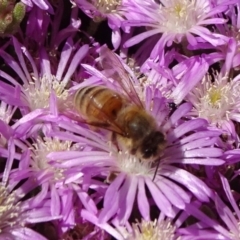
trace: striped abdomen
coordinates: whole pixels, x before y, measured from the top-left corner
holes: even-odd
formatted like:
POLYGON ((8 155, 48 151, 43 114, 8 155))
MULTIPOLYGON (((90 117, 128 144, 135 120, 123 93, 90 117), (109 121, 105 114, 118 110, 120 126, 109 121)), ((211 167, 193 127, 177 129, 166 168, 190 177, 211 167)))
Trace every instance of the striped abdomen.
POLYGON ((77 91, 74 98, 74 103, 76 108, 83 117, 87 120, 91 122, 108 123, 109 121, 113 121, 117 118, 119 111, 123 108, 124 104, 124 99, 117 93, 112 90, 105 87, 99 86, 88 86, 77 91))

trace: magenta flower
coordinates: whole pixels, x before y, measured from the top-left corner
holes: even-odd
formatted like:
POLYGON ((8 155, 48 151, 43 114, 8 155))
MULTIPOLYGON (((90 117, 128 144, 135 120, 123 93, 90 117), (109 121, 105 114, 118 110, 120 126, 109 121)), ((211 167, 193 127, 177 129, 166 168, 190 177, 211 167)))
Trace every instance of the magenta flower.
POLYGON ((121 28, 125 29, 125 26, 122 24, 125 18, 125 13, 123 9, 122 2, 121 0, 88 0, 74 0, 72 1, 73 5, 77 5, 85 14, 91 18, 92 18, 95 23, 95 28, 103 21, 104 21, 106 18, 108 22, 108 26, 111 28, 112 32, 112 42, 114 49, 118 49, 121 43, 122 38, 121 29, 120 31, 121 28))
POLYGON ((167 98, 171 101, 178 105, 183 101, 192 89, 200 82, 207 72, 209 66, 205 59, 200 57, 193 57, 183 60, 170 69, 166 64, 170 65, 171 61, 164 63, 164 62, 168 57, 171 58, 171 53, 163 57, 156 63, 149 60, 144 63, 142 70, 145 75, 145 77, 139 79, 142 85, 147 86, 153 86, 161 91, 162 95, 167 98))
MULTIPOLYGON (((238 0, 71 0, 20 0, 26 7, 26 14, 15 35, 0 40, 0 240, 58 239, 67 240, 79 239, 88 240, 201 240, 214 239, 239 240, 239 191, 240 127, 239 76, 240 57, 239 52, 240 4, 238 0), (132 105, 137 112, 145 113, 146 134, 143 123, 135 139, 126 126, 121 120, 132 105), (113 103, 112 119, 93 92, 106 88, 115 92, 121 106, 116 110, 113 103), (101 29, 107 25, 107 32, 111 31, 112 39, 106 39, 101 29), (113 46, 114 50, 107 49, 106 45, 113 46), (53 235, 45 233, 52 228, 53 235), (101 44, 94 41, 101 38, 101 44)), ((15 26, 11 16, 22 19, 17 13, 10 14, 4 0, 0 11, 3 22, 9 27, 15 26)), ((0 34, 6 28, 5 24, 0 25, 0 34)), ((129 122, 135 128, 134 121, 129 122)))
POLYGON ((110 223, 100 223, 98 216, 93 214, 86 210, 81 210, 81 216, 86 220, 102 229, 107 232, 115 238, 113 239, 122 240, 145 240, 149 239, 154 240, 163 240, 167 239, 172 240, 195 240, 218 239, 225 239, 221 232, 226 234, 226 230, 222 227, 216 222, 207 217, 202 213, 198 209, 199 206, 193 202, 190 203, 191 211, 183 211, 176 209, 174 211, 174 218, 170 218, 166 217, 163 213, 160 213, 158 219, 148 221, 143 219, 141 221, 137 221, 137 220, 133 223, 127 222, 124 226, 119 223, 116 219, 112 219, 110 223), (197 223, 190 220, 191 216, 195 216, 198 220, 197 223), (215 224, 216 227, 208 226, 209 222, 215 224), (214 229, 215 227, 218 231, 214 229), (191 213, 192 210, 193 215, 191 213), (207 223, 206 225, 205 220, 207 223))
POLYGON ((152 51, 151 56, 154 60, 165 46, 171 46, 173 42, 181 43, 184 36, 190 45, 195 45, 200 41, 210 42, 214 47, 226 43, 227 38, 211 31, 205 26, 213 24, 223 24, 227 21, 223 18, 215 17, 219 14, 224 12, 228 9, 228 5, 233 1, 227 3, 214 1, 214 4, 210 1, 194 0, 196 1, 181 1, 177 0, 167 1, 162 1, 158 3, 154 1, 145 1, 136 0, 132 1, 127 1, 124 3, 125 9, 125 16, 128 20, 124 23, 128 26, 145 26, 148 30, 133 37, 125 43, 125 47, 129 47, 135 45, 143 40, 156 34, 162 33, 162 35, 152 51))
POLYGON ((240 4, 238 3, 237 3, 235 8, 233 7, 231 7, 231 8, 227 15, 231 21, 231 26, 227 26, 229 25, 225 24, 226 29, 227 28, 225 32, 227 36, 229 36, 233 38, 235 40, 236 44, 236 49, 232 61, 232 65, 235 69, 236 68, 240 65, 240 57, 239 46, 240 48, 239 34, 240 22, 239 24, 240 10, 240 4))
POLYGON ((219 196, 216 196, 215 202, 216 204, 216 208, 218 212, 219 216, 224 224, 228 230, 228 234, 224 235, 230 239, 236 240, 239 239, 239 235, 240 233, 239 229, 240 211, 236 201, 234 198, 230 188, 229 183, 227 179, 221 175, 220 176, 224 190, 232 210, 223 202, 219 196))
MULTIPOLYGON (((50 211, 49 202, 49 198, 39 198, 40 194, 32 197, 27 197, 27 194, 37 187, 42 183, 35 180, 37 179, 32 179, 29 175, 20 173, 22 172, 14 169, 9 175, 8 173, 8 178, 0 184, 0 194, 1 198, 0 209, 0 239, 9 239, 13 240, 33 238, 34 239, 45 240, 47 239, 36 232, 28 228, 29 225, 42 222, 55 220, 60 218, 60 215, 51 216, 50 211), (25 180, 24 183, 19 184, 21 180, 25 180)), ((5 175, 6 169, 2 176, 6 176, 5 175)))
MULTIPOLYGON (((143 101, 147 111, 155 118, 158 126, 166 136, 167 140, 167 146, 155 164, 150 161, 143 161, 131 154, 123 148, 119 151, 107 134, 95 133, 74 124, 69 125, 66 121, 58 121, 58 126, 74 134, 86 136, 91 140, 89 147, 84 151, 71 151, 67 153, 61 152, 51 153, 47 156, 51 159, 57 159, 60 161, 68 161, 63 165, 74 167, 83 165, 84 176, 91 176, 95 178, 100 178, 111 183, 104 194, 103 207, 99 214, 99 222, 106 222, 114 216, 122 223, 126 222, 130 217, 135 199, 136 198, 139 211, 144 219, 150 220, 150 204, 143 186, 146 186, 151 196, 150 198, 163 213, 168 217, 172 217, 173 206, 181 209, 185 209, 185 203, 190 202, 191 192, 201 201, 208 201, 208 198, 212 196, 212 191, 199 179, 181 168, 181 164, 220 165, 224 163, 222 159, 222 149, 214 147, 219 140, 219 131, 207 131, 208 123, 202 119, 185 120, 181 119, 192 109, 191 105, 187 103, 180 105, 178 109, 169 117, 169 110, 166 100, 156 88, 150 86, 138 92, 140 97, 143 101), (178 185, 184 185, 190 192, 184 190, 178 185), (156 166, 159 160, 160 163, 156 173, 156 166), (111 210, 108 206, 112 206, 111 210)), ((94 68, 88 65, 84 65, 88 72, 92 77, 77 86, 79 88, 92 84, 111 85, 111 88, 118 88, 111 82, 111 78, 104 77, 103 72, 108 77, 112 69, 105 69, 101 72, 94 68)), ((127 68, 134 81, 134 74, 127 68)), ((132 83, 138 87, 137 81, 132 83)))
POLYGON ((232 68, 233 57, 235 53, 234 49, 236 49, 236 44, 233 39, 230 39, 227 52, 225 56, 226 60, 219 72, 215 72, 214 74, 207 73, 199 83, 190 91, 186 97, 186 100, 193 104, 193 108, 190 115, 194 117, 200 117, 206 119, 212 126, 220 129, 230 136, 234 141, 238 141, 238 136, 233 122, 240 122, 240 111, 239 113, 240 99, 239 95, 240 87, 240 80, 239 82, 240 75, 236 75, 233 79, 230 75, 230 72, 232 68))
MULTIPOLYGON (((88 47, 86 44, 75 51, 73 42, 70 38, 66 41, 61 53, 59 63, 51 62, 51 57, 47 54, 46 49, 42 48, 38 51, 41 57, 38 61, 35 61, 26 48, 19 43, 14 37, 13 42, 17 56, 18 61, 17 61, 5 51, 1 50, 1 56, 17 75, 17 80, 15 79, 7 73, 1 71, 1 77, 11 84, 7 84, 2 81, 0 84, 1 99, 7 103, 14 106, 20 107, 23 116, 29 113, 38 115, 43 114, 48 112, 50 100, 50 94, 55 95, 56 99, 56 106, 59 111, 63 110, 64 106, 66 107, 66 101, 68 97, 68 93, 66 86, 78 65, 80 61, 84 58, 88 51, 88 47), (64 70, 68 64, 70 64, 66 72, 64 70), (70 58, 70 54, 74 54, 72 58, 70 58), (28 61, 23 60, 25 56, 28 61), (30 70, 26 67, 30 65, 30 70)), ((21 122, 17 122, 18 126, 21 122)), ((29 115, 27 118, 31 118, 29 115)))
POLYGON ((46 11, 52 14, 54 13, 54 11, 51 5, 48 0, 41 0, 43 1, 35 0, 21 0, 21 2, 22 2, 28 6, 30 7, 28 8, 34 8, 32 7, 36 6, 41 9, 46 11))
MULTIPOLYGON (((239 64, 240 66, 240 54, 239 49, 240 45, 239 38, 239 27, 240 29, 239 17, 240 5, 238 1, 234 6, 229 5, 229 9, 226 14, 227 19, 232 23, 230 24, 218 25, 217 28, 220 34, 224 35, 230 38, 229 43, 228 41, 227 46, 222 47, 218 47, 216 48, 217 52, 210 54, 211 55, 215 56, 215 62, 222 60, 224 61, 224 65, 226 65, 233 68, 237 71, 239 64)), ((207 48, 211 48, 211 46, 204 46, 207 48)))
MULTIPOLYGON (((167 216, 172 217, 173 211, 173 205, 181 209, 185 209, 185 203, 190 202, 191 194, 187 191, 183 190, 179 185, 183 185, 199 199, 206 202, 212 194, 211 190, 199 179, 181 168, 181 164, 219 165, 225 162, 221 158, 222 154, 222 150, 213 146, 218 140, 219 132, 211 131, 207 130, 207 122, 202 119, 198 119, 186 121, 180 119, 187 114, 192 107, 189 103, 181 105, 168 120, 167 118, 169 111, 165 99, 161 97, 160 92, 147 87, 145 97, 147 110, 152 114, 163 131, 167 136, 167 147, 160 158, 160 164, 154 182, 153 180, 156 169, 156 166, 150 162, 140 160, 135 156, 123 151, 118 152, 116 148, 105 135, 94 133, 89 130, 81 128, 74 124, 69 125, 63 121, 59 122, 59 127, 78 135, 83 135, 96 142, 95 144, 91 143, 88 150, 82 152, 76 151, 52 153, 47 156, 51 159, 57 159, 68 162, 66 166, 76 167, 80 165, 84 166, 83 172, 88 176, 100 178, 111 183, 104 195, 103 209, 99 212, 99 222, 105 222, 114 216, 122 223, 126 222, 129 218, 136 198, 139 211, 144 219, 150 220, 150 204, 144 186, 148 188, 152 200, 161 211, 167 216), (153 99, 154 106, 150 106, 153 99)), ((86 85, 86 81, 82 84, 86 85)))
POLYGON ((9 124, 17 108, 7 104, 3 101, 1 101, 0 104, 0 146, 4 148, 7 146, 8 141, 13 135, 13 131, 9 124))
MULTIPOLYGON (((96 214, 97 210, 95 203, 86 192, 89 189, 95 189, 94 186, 98 184, 101 189, 105 184, 97 181, 89 183, 84 177, 83 169, 82 165, 71 167, 72 163, 57 157, 49 159, 47 156, 53 152, 56 154, 64 152, 65 154, 77 151, 82 151, 83 156, 86 154, 83 146, 88 142, 85 138, 72 135, 72 140, 66 133, 59 131, 59 133, 55 132, 53 137, 37 137, 36 140, 32 139, 32 146, 29 150, 30 143, 25 140, 25 144, 18 145, 21 149, 25 158, 20 158, 19 165, 20 170, 19 171, 23 176, 26 175, 38 180, 41 184, 41 188, 42 190, 38 198, 43 199, 50 196, 49 203, 52 216, 61 215, 59 226, 61 232, 65 232, 74 226, 76 222, 76 218, 74 209, 78 204, 80 209, 83 206, 96 214), (59 140, 66 135, 70 140, 69 141, 65 139, 59 140), (83 186, 85 183, 85 189, 83 186), (88 187, 86 189, 86 183, 88 187), (67 202, 67 207, 65 206, 67 202)), ((56 126, 52 128, 56 130, 56 126)), ((32 131, 32 136, 35 136, 32 131)))
POLYGON ((97 226, 107 232, 115 238, 113 239, 122 240, 144 240, 148 239, 155 240, 163 240, 167 239, 172 240, 177 240, 179 236, 178 234, 175 234, 176 228, 171 219, 166 217, 162 214, 159 215, 159 218, 152 221, 151 220, 147 221, 143 219, 139 223, 138 221, 132 224, 132 225, 128 222, 125 226, 121 226, 116 219, 112 220, 110 224, 108 223, 100 223, 98 217, 89 212, 85 210, 82 210, 81 215, 83 218, 97 226))
MULTIPOLYGON (((224 191, 226 195, 228 202, 231 207, 231 210, 221 199, 216 193, 214 197, 215 202, 215 206, 211 207, 213 214, 217 216, 218 213, 219 222, 215 221, 200 210, 198 208, 200 204, 189 204, 186 208, 186 213, 190 214, 201 221, 203 222, 199 227, 203 230, 211 229, 212 233, 210 234, 204 234, 204 230, 200 237, 196 239, 218 239, 235 240, 239 239, 239 222, 240 214, 239 209, 231 191, 229 184, 227 179, 221 175, 220 176, 224 191), (216 207, 217 213, 213 212, 216 207)), ((192 232, 191 229, 187 230, 188 229, 182 230, 181 229, 178 231, 187 236, 187 235, 192 232)), ((185 238, 188 239, 194 239, 196 238, 185 238)))
MULTIPOLYGON (((179 239, 190 240, 196 240, 215 239, 219 239, 229 240, 233 238, 230 238, 230 234, 231 235, 228 230, 221 226, 221 223, 213 219, 207 215, 200 209, 198 208, 202 205, 200 203, 192 202, 186 206, 185 213, 188 216, 192 216, 199 221, 197 221, 189 226, 183 227, 177 229, 176 233, 180 235, 182 237, 179 239)), ((210 211, 215 208, 214 205, 213 206, 209 206, 208 211, 210 211)), ((179 221, 180 223, 183 221, 179 221)))
POLYGON ((67 39, 72 37, 78 32, 81 25, 81 20, 78 19, 78 8, 72 8, 71 15, 68 19, 66 17, 65 22, 69 24, 63 29, 60 28, 61 19, 64 15, 64 1, 58 1, 58 7, 55 15, 53 16, 48 13, 48 12, 37 7, 33 7, 29 13, 27 20, 27 25, 25 31, 23 31, 23 35, 20 41, 28 50, 31 49, 31 53, 37 55, 39 50, 38 50, 40 46, 44 46, 49 52, 49 57, 51 57, 51 61, 56 60, 53 56, 57 53, 57 49, 61 43, 67 39), (48 33, 51 32, 51 35, 48 33))
POLYGON ((9 105, 2 101, 1 100, 0 107, 0 119, 4 122, 8 124, 9 124, 11 119, 12 119, 13 115, 15 112, 17 108, 18 107, 14 107, 9 105))
POLYGON ((2 101, 1 100, 0 107, 0 155, 2 158, 2 162, 6 161, 5 170, 2 180, 3 182, 7 182, 7 181, 14 159, 19 160, 21 159, 21 154, 16 152, 15 149, 15 144, 18 146, 20 142, 15 136, 15 134, 13 128, 9 125, 10 121, 14 121, 12 118, 17 108, 18 107, 13 107, 9 105, 2 101))
MULTIPOLYGON (((203 79, 189 95, 188 99, 194 106, 192 113, 192 116, 198 116, 206 119, 212 124, 223 129, 227 129, 229 124, 233 125, 232 120, 240 122, 240 114, 238 110, 238 105, 240 104, 239 91, 240 81, 239 83, 238 76, 230 82, 228 77, 222 77, 218 75, 215 76, 214 82, 213 83, 212 78, 208 73, 203 79)), ((234 136, 237 133, 231 132, 234 136)))
POLYGON ((76 239, 93 240, 97 239, 98 240, 111 240, 112 238, 108 233, 101 228, 91 222, 86 220, 81 217, 79 212, 76 213, 79 214, 78 219, 76 220, 74 228, 73 228, 69 230, 63 234, 60 234, 61 239, 72 240, 76 239))
POLYGON ((121 1, 119 0, 113 0, 109 1, 103 0, 93 0, 89 1, 83 0, 82 1, 76 0, 71 1, 76 4, 81 9, 90 17, 94 19, 96 22, 104 20, 106 18, 108 18, 110 22, 110 26, 119 28, 121 25, 121 21, 124 18, 120 15, 123 13, 120 12, 121 6, 121 1))
MULTIPOLYGON (((37 7, 33 7, 29 13, 27 21, 27 26, 25 32, 27 37, 24 37, 20 40, 23 41, 26 46, 30 46, 30 44, 31 40, 35 40, 36 43, 40 45, 43 45, 45 40, 47 36, 47 32, 50 24, 50 16, 48 12, 37 7)), ((31 42, 31 48, 33 49, 35 48, 33 44, 31 42)))
POLYGON ((124 13, 122 10, 122 5, 121 0, 112 0, 108 1, 104 0, 73 0, 72 3, 77 5, 83 12, 91 18, 93 18, 94 23, 95 21, 96 26, 102 21, 106 19, 107 19, 109 27, 112 29, 112 44, 116 50, 119 46, 121 42, 121 33, 120 28, 124 28, 124 25, 122 25, 124 18, 124 13))
POLYGON ((65 87, 74 71, 79 63, 84 57, 88 50, 88 46, 86 44, 77 51, 65 75, 62 74, 69 60, 70 54, 73 50, 73 43, 70 39, 65 43, 59 63, 54 72, 52 72, 52 66, 47 54, 46 49, 42 48, 39 53, 41 57, 40 60, 40 66, 39 70, 38 67, 34 60, 26 48, 19 43, 14 37, 13 42, 17 55, 18 61, 14 60, 7 52, 1 50, 1 56, 6 62, 16 73, 19 77, 18 82, 5 72, 1 72, 1 77, 13 85, 15 87, 2 83, 1 91, 2 99, 6 100, 6 102, 15 106, 19 106, 27 108, 26 110, 31 111, 38 109, 46 109, 49 105, 50 95, 52 91, 55 93, 60 107, 67 98, 67 92, 65 87), (26 69, 27 64, 30 64, 31 70, 26 69), (26 57, 29 62, 25 62, 24 57, 26 57), (22 86, 19 82, 23 82, 22 86))

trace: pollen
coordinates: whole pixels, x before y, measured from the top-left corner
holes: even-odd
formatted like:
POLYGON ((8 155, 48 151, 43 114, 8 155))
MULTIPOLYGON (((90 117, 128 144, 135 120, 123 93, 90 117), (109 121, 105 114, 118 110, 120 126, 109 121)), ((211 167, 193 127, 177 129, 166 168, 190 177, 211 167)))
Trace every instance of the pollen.
POLYGON ((39 80, 38 82, 35 78, 35 80, 31 82, 27 86, 25 85, 24 87, 26 99, 28 103, 31 110, 33 110, 41 108, 48 108, 49 106, 49 101, 51 93, 52 92, 54 92, 57 98, 57 103, 59 108, 61 109, 66 101, 68 97, 68 91, 64 88, 67 86, 61 82, 57 80, 55 76, 51 76, 51 77, 44 76, 44 77, 39 80))
POLYGON ((221 97, 222 99, 223 95, 224 89, 219 88, 221 89, 216 88, 216 86, 214 86, 209 89, 207 98, 209 99, 209 102, 213 107, 218 108, 220 107, 221 97))
MULTIPOLYGON (((132 236, 127 238, 129 240, 163 240, 167 239, 169 240, 176 239, 175 234, 174 233, 176 228, 172 225, 170 220, 169 219, 165 220, 163 220, 159 222, 155 219, 155 221, 148 221, 142 220, 142 222, 140 223, 133 224, 133 232, 132 236)), ((179 240, 180 240, 180 238, 176 238, 179 240)))
POLYGON ((151 165, 152 165, 151 161, 143 161, 139 160, 136 156, 129 154, 127 151, 125 152, 120 151, 118 154, 117 159, 118 166, 120 169, 120 171, 125 172, 131 175, 141 175, 147 176, 151 175, 151 165))
POLYGON ((9 124, 9 123, 16 108, 15 109, 9 105, 3 102, 1 102, 0 107, 0 119, 4 122, 8 124, 9 124))
POLYGON ((98 10, 99 11, 104 14, 111 13, 115 11, 118 5, 120 5, 121 0, 98 0, 93 2, 95 6, 98 10))
POLYGON ((160 11, 161 15, 165 18, 166 21, 162 22, 161 25, 164 29, 166 31, 176 33, 186 33, 189 29, 190 31, 191 27, 196 25, 198 21, 198 20, 204 12, 205 11, 201 12, 202 9, 197 7, 196 5, 196 1, 194 0, 173 0, 170 5, 166 7, 160 6, 160 11))
POLYGON ((62 163, 56 159, 54 159, 54 164, 50 164, 50 160, 46 157, 49 153, 54 152, 67 151, 76 149, 76 145, 72 145, 72 141, 62 141, 56 138, 50 138, 44 137, 46 138, 38 138, 36 143, 33 144, 32 168, 38 170, 47 170, 48 172, 52 172, 54 176, 54 181, 57 181, 64 178, 64 173, 63 169, 56 167, 56 164, 62 163))
POLYGON ((5 229, 9 228, 22 226, 24 225, 22 220, 20 216, 20 210, 19 203, 16 204, 16 200, 14 192, 10 193, 5 186, 1 185, 0 186, 0 234, 2 231, 3 233, 5 229))
POLYGON ((213 82, 210 76, 208 74, 204 79, 201 84, 198 85, 191 95, 192 99, 195 94, 196 98, 194 101, 195 108, 194 112, 197 112, 198 116, 204 118, 208 120, 212 123, 218 126, 221 126, 222 121, 229 120, 232 111, 235 111, 236 107, 239 103, 239 97, 240 85, 238 82, 234 82, 230 80, 226 77, 220 79, 216 78, 213 82))

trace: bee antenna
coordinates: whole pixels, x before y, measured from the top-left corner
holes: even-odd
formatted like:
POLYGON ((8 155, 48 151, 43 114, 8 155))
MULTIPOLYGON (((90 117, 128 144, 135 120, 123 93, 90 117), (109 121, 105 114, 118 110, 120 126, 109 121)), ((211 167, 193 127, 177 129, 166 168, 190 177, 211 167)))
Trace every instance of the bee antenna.
POLYGON ((152 181, 154 181, 157 174, 157 171, 159 167, 160 163, 160 159, 159 159, 156 167, 152 181))

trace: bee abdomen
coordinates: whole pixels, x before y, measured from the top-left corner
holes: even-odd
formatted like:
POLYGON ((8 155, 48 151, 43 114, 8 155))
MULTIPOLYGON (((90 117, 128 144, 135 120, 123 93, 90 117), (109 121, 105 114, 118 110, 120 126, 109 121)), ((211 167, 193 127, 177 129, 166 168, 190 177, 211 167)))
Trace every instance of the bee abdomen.
POLYGON ((117 115, 117 114, 122 107, 123 105, 123 100, 121 96, 112 90, 101 86, 90 86, 81 89, 77 92, 74 99, 74 103, 78 111, 84 116, 89 119, 98 121, 107 118, 115 119, 117 115))
MULTIPOLYGON (((85 115, 87 114, 87 110, 91 101, 95 97, 96 91, 99 91, 99 88, 95 86, 94 87, 88 86, 90 87, 87 87, 79 89, 75 95, 74 102, 74 104, 77 109, 81 114, 85 115)), ((101 90, 102 92, 102 89, 101 90)))

